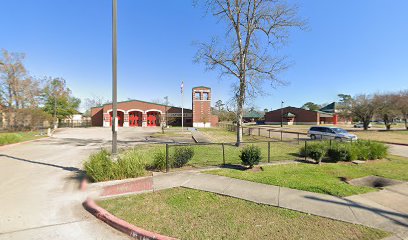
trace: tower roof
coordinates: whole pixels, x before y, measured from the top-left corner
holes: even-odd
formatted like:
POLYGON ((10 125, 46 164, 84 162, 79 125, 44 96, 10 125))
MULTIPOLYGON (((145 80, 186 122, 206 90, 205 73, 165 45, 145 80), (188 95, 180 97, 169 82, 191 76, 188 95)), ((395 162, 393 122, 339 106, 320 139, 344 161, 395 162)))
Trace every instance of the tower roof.
POLYGON ((199 88, 212 89, 210 87, 202 86, 195 86, 197 87, 193 87, 193 89, 199 88))

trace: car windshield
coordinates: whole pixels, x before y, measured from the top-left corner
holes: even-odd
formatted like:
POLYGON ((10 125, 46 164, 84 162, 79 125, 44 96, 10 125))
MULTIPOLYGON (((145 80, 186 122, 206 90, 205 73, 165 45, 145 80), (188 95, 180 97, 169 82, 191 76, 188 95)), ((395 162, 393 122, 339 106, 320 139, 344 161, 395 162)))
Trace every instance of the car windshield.
POLYGON ((349 133, 347 131, 341 128, 332 128, 333 131, 337 133, 341 133, 345 134, 349 133))

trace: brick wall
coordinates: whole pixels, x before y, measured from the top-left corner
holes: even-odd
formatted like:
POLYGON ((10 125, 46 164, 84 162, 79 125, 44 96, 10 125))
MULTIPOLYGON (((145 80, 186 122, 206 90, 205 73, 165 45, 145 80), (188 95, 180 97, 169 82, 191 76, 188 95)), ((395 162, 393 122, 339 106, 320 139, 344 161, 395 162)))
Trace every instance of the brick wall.
MULTIPOLYGON (((135 100, 131 100, 133 101, 118 102, 117 108, 119 113, 117 114, 127 113, 132 110, 139 111, 143 111, 142 117, 144 122, 147 116, 146 111, 152 110, 161 112, 161 121, 165 121, 166 110, 169 115, 176 115, 176 117, 181 119, 181 108, 177 107, 166 106, 161 104, 156 104, 154 103, 135 100)), ((91 108, 91 116, 92 126, 109 126, 109 121, 110 117, 108 113, 106 113, 112 109, 112 104, 108 104, 101 107, 91 108), (105 125, 104 122, 104 117, 105 119, 105 125)), ((184 109, 184 121, 186 126, 192 126, 192 109, 184 109)), ((124 122, 129 121, 128 114, 123 114, 124 122)), ((127 126, 126 122, 123 126, 127 126)), ((182 121, 175 121, 180 122, 180 126, 182 121)))
POLYGON ((91 125, 94 126, 103 126, 103 108, 101 107, 93 107, 95 108, 91 108, 91 125))
MULTIPOLYGON (((294 119, 294 124, 318 124, 319 122, 319 113, 314 111, 307 110, 299 108, 291 107, 287 107, 282 109, 283 114, 285 114, 289 112, 295 114, 296 116, 294 119)), ((268 123, 280 123, 281 121, 281 109, 276 110, 265 113, 265 122, 268 123)), ((284 117, 283 121, 284 123, 287 121, 284 117)))
POLYGON ((192 99, 193 121, 193 126, 198 127, 204 127, 211 126, 212 119, 211 110, 211 100, 212 96, 211 93, 211 89, 207 87, 196 87, 192 89, 192 99))

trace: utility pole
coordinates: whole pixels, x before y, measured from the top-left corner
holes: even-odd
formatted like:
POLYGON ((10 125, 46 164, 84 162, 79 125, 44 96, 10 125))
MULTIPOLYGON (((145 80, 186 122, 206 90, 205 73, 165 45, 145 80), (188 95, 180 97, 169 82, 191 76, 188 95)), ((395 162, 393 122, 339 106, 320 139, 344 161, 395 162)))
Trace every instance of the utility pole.
POLYGON ((56 87, 57 83, 55 78, 52 83, 53 83, 53 87, 54 103, 54 131, 57 127, 57 109, 56 111, 57 107, 57 94, 56 87))
POLYGON ((281 129, 283 126, 283 105, 284 101, 281 101, 281 129))
POLYGON ((117 160, 117 132, 118 128, 117 109, 117 0, 112 0, 112 106, 113 110, 112 123, 112 160, 115 161, 117 160))
POLYGON ((181 99, 182 115, 181 121, 182 127, 182 133, 184 130, 184 111, 183 104, 184 88, 184 81, 182 81, 181 88, 181 99))
POLYGON ((168 116, 167 118, 168 113, 167 113, 169 101, 168 100, 168 96, 166 96, 164 97, 165 101, 165 127, 169 126, 168 125, 168 116))

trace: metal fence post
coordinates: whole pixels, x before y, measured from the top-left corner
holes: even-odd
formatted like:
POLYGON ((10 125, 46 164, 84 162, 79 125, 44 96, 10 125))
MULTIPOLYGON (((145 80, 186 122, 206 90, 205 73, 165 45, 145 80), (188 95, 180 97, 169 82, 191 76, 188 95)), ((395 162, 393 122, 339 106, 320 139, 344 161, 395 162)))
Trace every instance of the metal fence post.
POLYGON ((260 136, 260 128, 258 128, 258 136, 260 136))
POLYGON ((300 134, 298 132, 297 135, 298 144, 300 144, 300 134))
POLYGON ((305 162, 307 159, 307 142, 305 139, 305 153, 304 151, 305 155, 305 162))
POLYGON ((271 138, 271 130, 268 130, 269 134, 269 138, 271 138))
POLYGON ((332 147, 332 139, 330 139, 329 142, 330 150, 332 147))
POLYGON ((268 163, 270 163, 270 141, 268 141, 268 163))
POLYGON ((166 172, 169 172, 169 167, 170 169, 169 162, 169 146, 170 145, 166 144, 166 172))
POLYGON ((224 143, 222 143, 222 147, 223 161, 223 165, 227 164, 225 162, 225 152, 224 143))
POLYGON ((281 135, 281 141, 283 141, 283 133, 284 132, 280 131, 281 135))

